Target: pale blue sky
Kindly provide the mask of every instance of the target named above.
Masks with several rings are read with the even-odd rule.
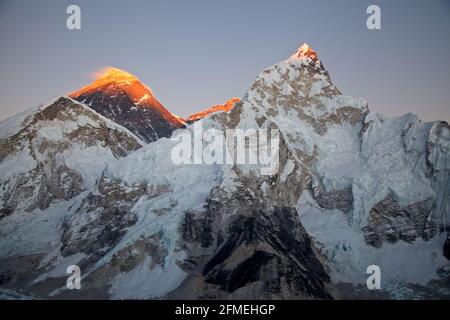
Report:
[[[152,88],[157,98],[172,112],[185,116],[235,96],[241,97],[261,70],[288,57],[302,42],[308,42],[317,52],[330,73],[335,84],[345,94],[366,99],[373,111],[393,115],[414,112],[426,120],[450,120],[450,0],[391,0],[387,1],[345,0],[338,1],[330,0],[313,1],[289,0],[152,0],[85,0],[81,1],[49,0],[0,0],[0,120],[4,118],[55,96],[73,91],[91,82],[89,75],[96,70],[109,65],[130,71]],[[71,31],[66,28],[66,7],[70,4],[79,4],[82,11],[82,31]],[[378,4],[382,11],[382,31],[369,31],[366,27],[366,9],[369,4]]]

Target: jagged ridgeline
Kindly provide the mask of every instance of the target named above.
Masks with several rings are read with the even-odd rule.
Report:
[[[232,129],[279,130],[279,170],[273,175],[261,175],[258,166],[237,165],[173,164],[170,155],[177,141],[162,138],[191,132],[193,127],[153,106],[153,98],[127,75],[112,70],[92,86],[73,95],[76,100],[62,97],[0,123],[1,162],[0,167],[0,292],[8,297],[64,298],[207,299],[223,298],[256,299],[265,298],[300,299],[383,298],[449,298],[450,214],[450,127],[445,121],[424,122],[412,114],[393,118],[371,113],[365,101],[342,95],[333,83],[318,56],[308,45],[302,45],[291,57],[261,72],[244,96],[220,112],[207,112],[201,115],[203,129],[214,128],[221,131]],[[68,265],[78,265],[82,271],[81,290],[66,290],[66,270]],[[371,291],[366,286],[366,268],[376,264],[382,272],[381,290]],[[159,110],[158,116],[145,118],[140,110]]]

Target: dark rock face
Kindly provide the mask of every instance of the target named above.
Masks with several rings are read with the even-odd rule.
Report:
[[[214,200],[210,200],[201,220],[188,215],[182,227],[183,243],[187,246],[190,253],[190,265],[185,267],[191,271],[197,269],[207,285],[204,289],[205,297],[239,297],[240,292],[246,296],[291,298],[300,297],[311,297],[323,299],[332,298],[326,288],[329,278],[315,253],[310,239],[297,217],[296,209],[284,207],[266,211],[256,209],[247,211],[241,207],[238,213],[223,221],[223,210],[227,210],[227,206]]]
[[[377,248],[381,247],[383,242],[395,243],[400,240],[411,242],[420,237],[427,239],[427,230],[426,226],[428,214],[429,214],[433,203],[431,199],[415,203],[404,207],[400,206],[395,199],[394,195],[390,194],[382,201],[376,204],[371,210],[369,215],[368,224],[362,230],[367,243]]]
[[[264,272],[263,267],[269,265],[269,263],[275,256],[266,252],[257,250],[249,257],[248,257],[237,265],[234,270],[229,271],[227,270],[223,270],[216,273],[213,273],[206,278],[206,282],[211,283],[218,284],[222,290],[232,292],[250,283],[258,281]]]
[[[207,214],[192,212],[187,212],[185,218],[183,225],[181,227],[181,236],[184,241],[186,241],[200,244],[201,248],[207,248],[211,246],[213,242],[212,231],[213,233],[212,224],[212,219],[211,214]]]
[[[239,217],[230,226],[229,236],[213,257],[208,261],[203,270],[206,282],[219,285],[222,290],[232,292],[253,282],[262,281],[267,292],[279,293],[283,286],[282,279],[286,280],[289,288],[294,292],[308,295],[318,298],[330,298],[324,287],[324,282],[328,281],[328,277],[325,273],[321,264],[316,257],[313,252],[309,238],[300,223],[295,220],[296,210],[289,208],[278,208],[272,213],[255,212],[252,217]],[[271,274],[278,274],[274,279]],[[243,254],[235,254],[238,252],[246,252]]]
[[[0,209],[0,220],[5,217],[9,216],[10,215],[14,212],[14,208],[10,207],[8,207]]]
[[[346,213],[350,212],[353,207],[353,195],[351,187],[345,188],[341,190],[332,190],[327,192],[323,190],[323,187],[320,183],[315,185],[311,186],[312,194],[319,206],[325,209],[338,209]]]
[[[352,189],[350,188],[339,190],[334,190],[329,192],[325,192],[317,195],[316,200],[319,205],[323,208],[328,209],[338,209],[344,212],[344,213],[348,213],[352,209],[353,199]]]
[[[39,265],[39,259],[42,258],[40,254],[33,254],[31,255],[20,256],[6,257],[0,257],[0,286],[6,286],[8,284],[13,286],[17,286],[23,282],[27,283],[30,279],[30,275],[33,271],[38,269]]]
[[[450,259],[450,233],[448,233],[447,239],[444,245],[443,250],[443,254],[449,261]]]
[[[126,128],[142,139],[147,142],[152,142],[162,137],[170,137],[173,131],[184,126],[155,99],[153,106],[136,106],[134,102],[130,99],[126,93],[117,94],[116,96],[111,96],[100,91],[91,94],[74,97],[78,101],[84,103],[100,114]]]

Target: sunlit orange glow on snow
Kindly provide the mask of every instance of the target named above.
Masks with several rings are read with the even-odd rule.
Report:
[[[76,98],[80,96],[90,94],[96,91],[101,91],[108,95],[112,95],[124,92],[132,99],[135,104],[140,105],[151,105],[154,101],[151,89],[141,83],[136,76],[126,71],[111,67],[106,67],[94,73],[93,75],[95,79],[93,83],[84,87],[78,91],[69,95],[73,98]]]
[[[140,81],[136,76],[126,71],[112,67],[106,67],[92,74],[94,81],[90,85],[86,86],[79,90],[70,94],[69,97],[76,99],[80,97],[87,96],[96,92],[101,92],[106,95],[113,97],[116,95],[125,94],[132,100],[135,105],[147,108],[154,108],[159,110],[168,121],[177,124],[184,124],[183,119],[172,114],[162,106],[158,100],[154,97],[151,89],[142,83]]]
[[[195,121],[205,117],[212,113],[219,112],[219,111],[226,112],[230,111],[233,107],[234,107],[235,103],[240,102],[240,99],[235,97],[228,100],[225,104],[221,105],[216,105],[210,108],[192,115],[187,119],[188,122]]]
[[[318,58],[317,54],[308,44],[304,43],[301,47],[299,47],[293,57],[301,59],[305,59],[309,58],[313,60],[317,60]]]

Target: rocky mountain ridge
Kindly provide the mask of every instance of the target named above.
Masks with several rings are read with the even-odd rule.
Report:
[[[108,163],[93,175],[95,181],[69,200],[63,197],[54,200],[53,204],[66,213],[62,219],[51,219],[51,225],[40,220],[41,209],[35,206],[29,213],[13,208],[0,222],[2,243],[9,243],[0,247],[0,287],[24,294],[47,298],[114,298],[151,299],[155,298],[324,299],[378,297],[399,299],[414,298],[449,298],[448,234],[450,226],[450,126],[443,120],[427,124],[411,113],[397,118],[370,113],[366,101],[341,95],[314,50],[304,45],[291,57],[261,72],[245,95],[229,112],[213,113],[199,121],[205,130],[213,128],[222,131],[233,129],[249,130],[274,129],[279,131],[279,169],[274,175],[260,175],[260,165],[176,164],[169,159],[178,137],[187,133],[193,134],[194,124],[173,132],[173,139],[161,138],[151,144],[126,148],[135,151]],[[58,235],[38,248],[25,248],[3,240],[14,237],[26,244],[35,225],[45,226],[49,234]],[[83,272],[82,290],[65,290],[65,268],[70,264],[78,264]],[[367,266],[377,264],[382,272],[382,291],[373,292],[365,287]],[[22,219],[27,218],[20,230],[10,227],[14,221]]]

